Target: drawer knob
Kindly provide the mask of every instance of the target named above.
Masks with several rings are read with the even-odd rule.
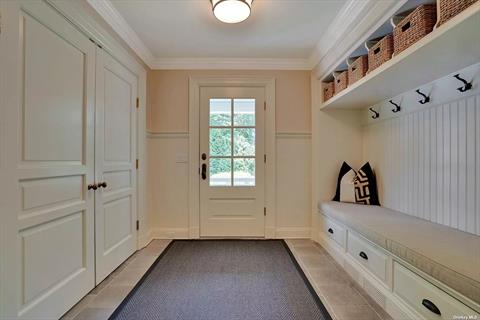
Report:
[[[366,260],[368,260],[368,257],[366,253],[362,251],[359,253],[359,255],[360,257]]]
[[[422,301],[422,305],[430,311],[435,314],[440,315],[441,315],[441,313],[437,306],[434,303],[427,299],[423,299]]]
[[[333,234],[334,232],[332,228],[329,228],[328,231],[330,234]]]

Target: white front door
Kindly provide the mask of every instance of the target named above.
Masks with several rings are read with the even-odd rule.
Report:
[[[137,78],[127,69],[103,50],[97,48],[96,73],[96,107],[95,152],[95,177],[98,187],[95,193],[95,233],[96,263],[96,283],[98,284],[136,250],[136,146],[135,142],[136,120]]]
[[[264,237],[264,110],[265,93],[264,88],[248,87],[201,87],[200,92],[200,226],[200,237]]]

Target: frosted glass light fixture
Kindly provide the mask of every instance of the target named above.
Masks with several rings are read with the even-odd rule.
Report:
[[[253,0],[210,0],[213,8],[213,12],[216,18],[221,21],[225,23],[237,23],[241,22],[245,20],[249,17],[251,12],[251,8]]]

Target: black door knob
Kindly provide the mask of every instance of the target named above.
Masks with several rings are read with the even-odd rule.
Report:
[[[98,188],[96,184],[89,184],[87,187],[88,190],[94,190],[94,191],[98,189],[96,188]]]

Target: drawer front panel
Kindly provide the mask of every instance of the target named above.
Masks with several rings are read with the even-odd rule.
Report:
[[[387,256],[380,251],[375,248],[371,244],[350,232],[348,234],[348,253],[380,279],[386,282],[386,276]]]
[[[398,296],[414,309],[427,319],[475,319],[475,315],[479,320],[480,318],[478,314],[449,295],[406,268],[396,262],[394,264],[394,293]]]
[[[328,218],[326,218],[325,229],[326,234],[333,240],[343,248],[345,248],[346,236],[346,229],[337,223],[336,223],[332,220]]]

